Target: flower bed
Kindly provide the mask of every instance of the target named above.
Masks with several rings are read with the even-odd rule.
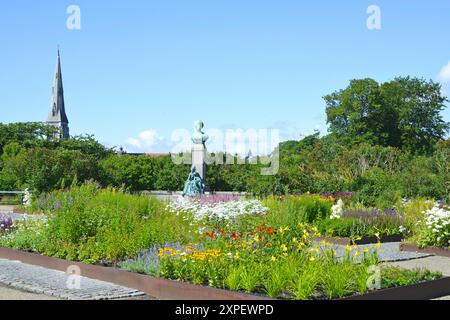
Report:
[[[372,244],[385,243],[400,242],[404,240],[404,236],[400,234],[395,235],[384,235],[377,237],[376,236],[370,237],[355,237],[351,238],[345,237],[317,237],[313,240],[319,242],[325,241],[327,243],[341,245],[363,245]]]
[[[369,281],[373,275],[370,270],[378,268],[380,284],[375,288],[386,288],[436,279],[441,275],[424,271],[411,272],[404,270],[387,268],[378,264],[376,252],[349,246],[344,256],[338,256],[333,248],[314,244],[312,240],[320,235],[314,224],[320,220],[329,218],[334,200],[314,195],[299,197],[270,198],[262,201],[251,199],[222,198],[183,200],[166,206],[161,202],[145,196],[133,196],[119,190],[110,189],[102,190],[97,185],[88,184],[68,191],[55,193],[38,206],[46,213],[47,219],[26,220],[0,236],[0,246],[35,252],[53,257],[81,261],[93,264],[114,265],[136,273],[143,273],[161,278],[268,297],[286,299],[333,299],[367,293],[373,289]]]
[[[12,227],[13,225],[13,219],[8,215],[1,213],[0,214],[0,233],[8,232]]]
[[[207,223],[212,221],[216,222],[233,223],[240,217],[246,215],[264,215],[268,210],[259,200],[243,200],[237,197],[231,196],[212,196],[210,197],[203,197],[192,199],[180,197],[175,201],[171,202],[167,207],[168,211],[177,215],[182,214],[191,214],[194,219],[199,222]]]
[[[437,202],[432,209],[424,211],[424,216],[416,225],[416,231],[414,235],[410,240],[420,248],[429,247],[433,247],[448,248],[450,245],[450,209],[442,204]]]
[[[135,259],[128,260],[121,264],[125,270],[147,274],[173,280],[188,282],[198,285],[206,285],[211,287],[268,296],[272,298],[291,299],[332,299],[368,293],[371,289],[368,284],[372,275],[369,270],[378,264],[375,252],[350,246],[344,257],[337,258],[335,249],[313,246],[311,241],[317,234],[317,229],[301,223],[294,231],[288,227],[275,228],[265,225],[258,226],[250,232],[238,236],[232,232],[221,230],[209,236],[200,244],[166,244],[162,246],[155,246],[143,252]],[[408,284],[437,279],[441,275],[424,271],[413,272],[394,268],[380,266],[380,289],[404,285],[400,282],[408,279]]]
[[[199,286],[184,282],[168,280],[126,271],[110,267],[106,267],[42,256],[37,254],[2,248],[0,246],[0,258],[21,261],[28,264],[35,265],[66,272],[69,267],[78,266],[82,274],[87,277],[117,284],[136,289],[146,293],[158,299],[183,300],[265,300],[269,298],[261,295],[252,295],[234,291],[217,289],[203,286]],[[413,300],[428,300],[444,296],[450,294],[450,277],[433,280],[420,281],[414,284],[409,284],[413,278],[417,281],[417,277],[413,276],[409,273],[409,280],[404,278],[401,286],[373,291],[363,295],[355,295],[344,298],[346,300],[402,300],[406,299]]]

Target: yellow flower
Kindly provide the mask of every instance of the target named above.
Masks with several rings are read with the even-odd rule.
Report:
[[[288,249],[286,245],[284,244],[281,245],[281,250],[284,252],[286,252]]]
[[[254,237],[254,241],[256,242],[259,242],[260,240],[260,239],[258,235]]]
[[[271,258],[272,263],[273,261],[274,263],[277,259],[273,256]]]
[[[379,248],[383,245],[381,244],[383,243],[379,242],[376,244],[377,248]]]
[[[346,251],[350,252],[354,249],[348,245],[346,245],[345,248]]]
[[[316,260],[315,257],[310,257],[309,261],[313,262],[314,261]]]
[[[367,249],[366,247],[363,251],[364,253],[368,253],[369,251],[368,247]]]

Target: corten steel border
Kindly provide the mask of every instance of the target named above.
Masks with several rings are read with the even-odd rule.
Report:
[[[407,286],[397,287],[379,290],[362,295],[349,297],[340,300],[429,300],[439,298],[450,294],[450,277],[445,277],[440,279],[429,281]]]
[[[450,259],[450,250],[449,248],[445,248],[431,247],[420,248],[415,245],[408,243],[403,243],[399,246],[401,251],[412,252],[426,253],[433,254],[439,256],[449,257]]]
[[[249,301],[266,300],[273,300],[268,297],[242,293],[238,292],[195,285],[189,283],[173,281],[130,272],[111,267],[106,267],[95,265],[90,265],[78,262],[73,262],[61,259],[43,256],[38,254],[14,250],[0,247],[0,258],[20,261],[24,263],[66,272],[68,267],[76,265],[80,267],[81,275],[90,278],[118,284],[141,291],[151,296],[161,300],[245,300]],[[450,295],[450,277],[440,279],[407,286],[385,289],[361,295],[357,295],[340,299],[338,300],[428,300]]]
[[[332,244],[343,245],[352,245],[354,244],[359,245],[376,244],[379,242],[383,243],[396,242],[400,242],[404,240],[404,235],[397,235],[381,236],[379,240],[376,236],[370,237],[362,237],[362,239],[353,241],[351,238],[341,237],[317,237],[313,240],[320,242],[321,241],[325,241]]]
[[[19,261],[24,263],[66,272],[69,266],[78,266],[81,272],[81,276],[113,283],[138,290],[158,299],[163,300],[272,300],[267,297],[202,286],[195,285],[184,282],[173,281],[125,271],[117,268],[92,265],[55,258],[43,256],[38,254],[14,250],[0,247],[0,258]]]

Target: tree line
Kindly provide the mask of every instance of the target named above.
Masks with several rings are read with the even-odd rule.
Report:
[[[280,144],[280,169],[278,174],[273,176],[260,176],[261,165],[245,164],[228,164],[209,166],[207,183],[212,191],[245,191],[256,195],[304,193],[329,193],[342,191],[353,192],[362,203],[387,207],[399,199],[418,196],[439,199],[448,199],[450,191],[450,140],[445,139],[450,127],[441,114],[449,100],[442,95],[440,84],[406,76],[381,84],[372,79],[352,80],[347,88],[332,93],[324,97],[329,133],[322,137],[318,133],[297,141],[288,141]],[[70,186],[88,180],[95,180],[103,186],[122,187],[130,191],[149,190],[181,191],[190,166],[173,164],[170,155],[154,158],[144,156],[120,155],[102,145],[92,136],[79,136],[64,140],[48,139],[56,129],[39,123],[16,123],[12,124],[0,124],[0,190],[22,190],[27,187],[37,193],[41,193]]]

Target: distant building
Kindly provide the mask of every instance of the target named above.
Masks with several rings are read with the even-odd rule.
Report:
[[[116,152],[116,154],[120,156],[124,155],[137,156],[143,156],[151,158],[157,158],[161,157],[170,156],[170,153],[129,153],[121,146]]]
[[[54,82],[52,90],[52,98],[50,111],[46,123],[49,125],[57,127],[59,130],[59,134],[55,138],[63,139],[67,139],[70,137],[69,132],[69,122],[65,110],[64,96],[62,76],[61,68],[60,55],[59,48],[58,50],[57,61]]]
[[[128,155],[135,156],[144,156],[150,158],[158,158],[168,156],[171,154],[169,153],[128,153]]]

